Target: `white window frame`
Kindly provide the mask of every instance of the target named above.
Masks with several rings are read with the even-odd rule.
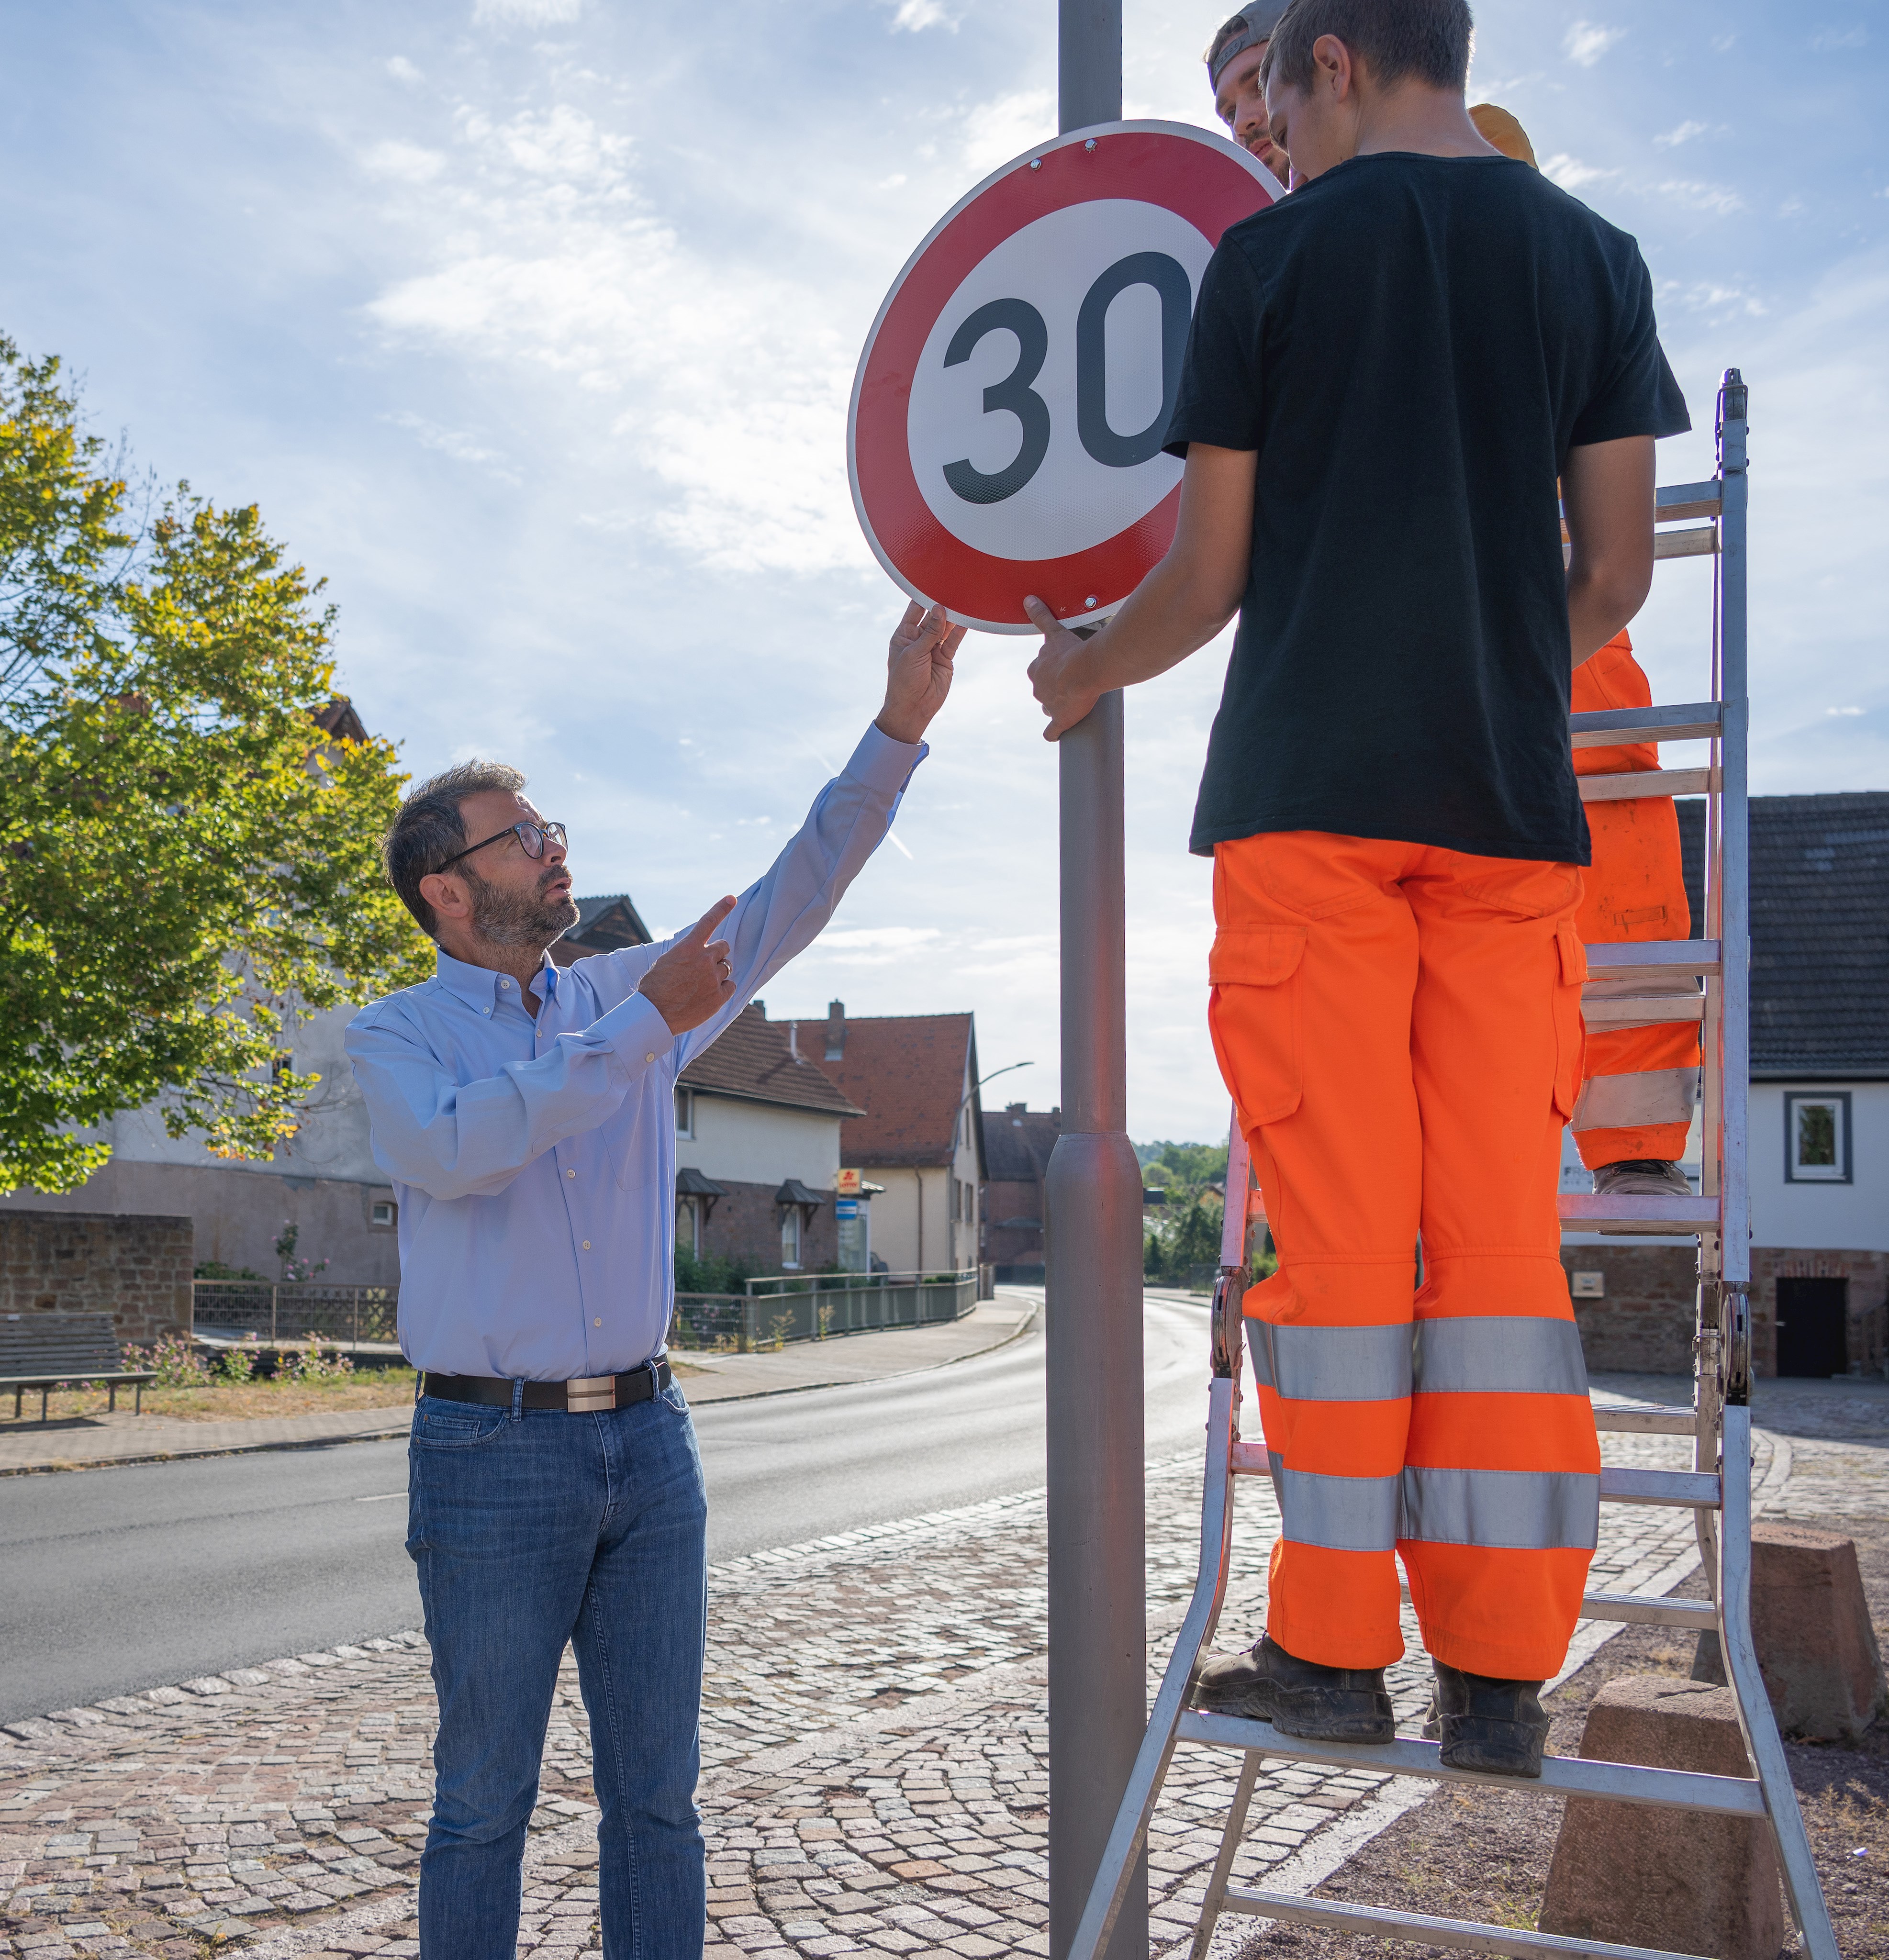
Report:
[[[384,1230],[397,1230],[398,1210],[397,1201],[391,1199],[375,1199],[369,1202],[369,1223],[371,1229]]]
[[[699,1198],[686,1195],[678,1199],[677,1214],[677,1239],[678,1246],[694,1258],[701,1255],[702,1208]]]
[[[1783,1098],[1785,1122],[1785,1179],[1791,1183],[1852,1184],[1853,1181],[1852,1109],[1852,1093],[1846,1091],[1804,1090],[1785,1092]],[[1832,1165],[1804,1165],[1798,1160],[1799,1112],[1807,1106],[1828,1106],[1834,1113],[1835,1164]]]
[[[675,1091],[676,1134],[678,1140],[694,1141],[696,1115],[695,1093],[693,1089],[678,1086]]]
[[[801,1263],[804,1242],[803,1225],[800,1208],[795,1204],[782,1207],[781,1228],[782,1265],[784,1271],[798,1271]],[[792,1257],[788,1256],[791,1243]]]

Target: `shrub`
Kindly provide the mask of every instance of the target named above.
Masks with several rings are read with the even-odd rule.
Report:
[[[148,1350],[130,1347],[125,1351],[126,1361],[135,1369],[150,1368],[155,1374],[155,1386],[167,1387],[196,1387],[209,1386],[212,1379],[209,1369],[191,1341],[179,1335],[168,1334],[160,1337]]]
[[[247,1383],[253,1378],[260,1356],[259,1338],[253,1332],[244,1334],[236,1344],[224,1350],[218,1360],[218,1372],[225,1381],[234,1384]]]
[[[305,1335],[301,1346],[283,1351],[278,1363],[278,1374],[282,1379],[303,1382],[324,1379],[346,1379],[355,1373],[352,1357],[336,1349],[331,1353],[324,1349],[318,1337],[311,1332]]]

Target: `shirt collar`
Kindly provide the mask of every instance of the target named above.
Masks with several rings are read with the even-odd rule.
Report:
[[[509,988],[502,995],[496,984],[502,976],[498,972],[461,962],[439,948],[436,953],[436,977],[441,985],[482,1015],[486,1015],[499,1002],[512,998]],[[543,995],[546,999],[556,999],[557,969],[547,957],[544,960]]]

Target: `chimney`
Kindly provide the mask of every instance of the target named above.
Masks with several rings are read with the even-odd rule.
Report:
[[[790,1020],[788,1024],[790,1058],[797,1062],[800,1060],[797,1038],[798,1021]]]
[[[845,1008],[843,1001],[835,1000],[830,1002],[826,1032],[825,1059],[830,1061],[843,1060],[846,1032]]]

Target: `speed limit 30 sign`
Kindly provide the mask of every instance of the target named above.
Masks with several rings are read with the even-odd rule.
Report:
[[[1176,402],[1194,294],[1224,230],[1284,194],[1263,167],[1223,138],[1184,125],[1136,121],[1081,129],[1021,156],[978,185],[937,224],[907,262],[879,310],[855,375],[849,423],[849,469],[856,511],[875,555],[906,591],[988,632],[1028,632],[1023,598],[1037,595],[1064,621],[1101,618],[1122,601],[1168,548],[1177,520],[1181,465],[1160,448]]]

